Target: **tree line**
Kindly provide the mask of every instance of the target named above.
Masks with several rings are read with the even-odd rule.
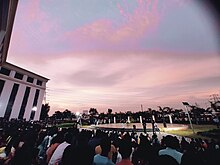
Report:
[[[164,107],[158,106],[158,109],[155,109],[149,108],[146,110],[135,112],[130,111],[124,112],[114,112],[113,114],[113,110],[109,108],[104,112],[99,113],[97,109],[95,108],[91,108],[88,110],[89,114],[81,114],[81,118],[83,119],[87,119],[91,122],[94,122],[98,120],[102,123],[112,122],[126,122],[129,116],[131,122],[140,122],[140,115],[147,122],[151,122],[152,118],[153,115],[155,120],[155,121],[159,123],[169,123],[169,115],[171,116],[173,123],[187,123],[188,121],[187,115],[185,109],[177,109],[170,107]],[[214,117],[218,116],[220,112],[220,107],[216,106],[215,108],[213,104],[211,104],[211,106],[205,109],[194,105],[188,107],[188,112],[194,124],[198,124],[211,123]],[[73,112],[67,109],[63,111],[55,111],[51,116],[47,115],[50,110],[50,108],[49,104],[42,105],[40,120],[44,120],[48,119],[53,120],[76,120],[77,116],[76,113]]]

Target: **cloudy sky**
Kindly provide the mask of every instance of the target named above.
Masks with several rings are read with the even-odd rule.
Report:
[[[20,0],[18,6],[13,31],[8,57],[8,61],[37,73],[50,79],[47,85],[47,93],[46,98],[51,106],[51,114],[55,111],[68,109],[74,112],[95,107],[100,112],[111,108],[115,111],[140,110],[140,105],[155,108],[159,105],[177,108],[183,108],[181,101],[187,101],[192,104],[196,103],[202,107],[207,107],[210,94],[220,93],[220,73],[219,36],[216,23],[209,9],[196,1],[190,0],[172,0],[166,1],[160,0],[47,0]]]

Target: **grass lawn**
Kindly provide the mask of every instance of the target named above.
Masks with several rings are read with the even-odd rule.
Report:
[[[59,128],[73,128],[73,126],[77,123],[63,123],[56,126]],[[82,128],[86,128],[89,126],[85,125],[83,126],[80,127]]]
[[[59,128],[66,128],[73,127],[74,123],[63,123],[56,126]]]
[[[198,132],[203,132],[211,130],[216,129],[216,126],[214,125],[193,125],[195,133],[194,135],[193,132],[189,124],[189,128],[186,130],[170,131],[166,131],[166,133],[175,134],[173,135],[183,136],[191,138],[196,138],[209,139],[208,137],[204,137],[196,134]]]

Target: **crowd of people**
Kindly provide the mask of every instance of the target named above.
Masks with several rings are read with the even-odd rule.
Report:
[[[34,123],[16,120],[17,121],[0,121],[0,165],[81,165],[160,165],[164,164],[169,165],[191,165],[207,165],[209,164],[216,165],[220,163],[220,156],[219,141],[211,140],[194,139],[186,140],[183,136],[181,140],[174,136],[168,135],[159,140],[155,133],[151,138],[147,133],[125,132],[95,130],[80,130],[76,128],[63,128],[63,129],[55,127],[46,128],[40,123]]]

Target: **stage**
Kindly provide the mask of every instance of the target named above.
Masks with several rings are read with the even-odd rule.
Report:
[[[133,129],[133,125],[137,126],[136,127],[136,132],[143,132],[143,125],[140,123],[128,123],[130,124],[124,123],[115,123],[117,124],[112,123],[110,124],[106,124],[92,125],[91,124],[90,129],[93,129],[98,130],[96,129],[111,131],[126,131],[131,132]],[[157,127],[160,130],[156,129],[158,131],[164,131],[179,130],[186,130],[188,127],[188,125],[178,124],[165,124],[168,126],[165,128],[163,127],[163,123],[157,123]],[[153,131],[151,123],[147,123],[146,126],[146,130],[147,132],[151,132]]]

